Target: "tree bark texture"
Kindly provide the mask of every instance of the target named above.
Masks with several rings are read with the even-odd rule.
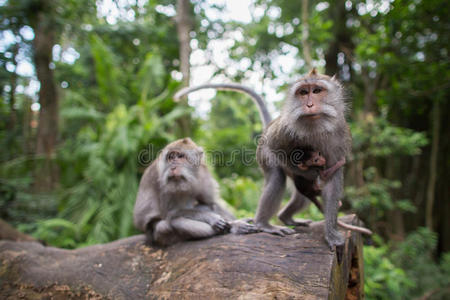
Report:
[[[36,13],[36,19],[34,28],[35,34],[35,38],[33,42],[34,50],[34,60],[37,77],[40,83],[39,98],[40,106],[37,137],[36,154],[44,157],[44,162],[40,166],[36,174],[35,188],[39,191],[49,191],[54,188],[58,180],[58,170],[57,166],[53,161],[59,133],[58,129],[59,107],[57,91],[54,78],[53,71],[50,66],[52,59],[52,51],[55,41],[55,25],[48,11],[50,4],[45,1],[41,1],[42,9]]]
[[[433,231],[433,210],[435,198],[435,194],[437,175],[438,170],[437,166],[439,145],[440,125],[440,111],[439,104],[436,100],[433,105],[431,118],[432,122],[432,140],[429,173],[429,179],[427,188],[426,207],[426,212],[425,216],[426,224],[427,228]]]
[[[332,76],[337,74],[339,78],[339,67],[337,61],[337,57],[339,52],[344,52],[346,56],[347,60],[349,60],[348,54],[353,53],[354,45],[351,39],[351,33],[347,27],[345,22],[348,18],[346,17],[347,11],[345,7],[345,0],[338,0],[330,2],[330,6],[328,10],[330,19],[333,21],[333,25],[332,29],[333,35],[333,39],[330,43],[327,51],[325,55],[326,65],[326,74]],[[351,73],[351,67],[350,70]]]
[[[180,70],[183,76],[182,81],[182,86],[187,87],[190,83],[190,56],[191,52],[190,41],[191,40],[190,33],[192,29],[193,24],[189,0],[177,0],[177,8],[176,6],[177,14],[175,18],[177,28],[177,32],[179,43]],[[178,119],[178,123],[180,127],[182,136],[189,136],[191,133],[191,120],[189,115],[185,115]],[[188,104],[184,102],[180,104],[188,107]]]
[[[190,80],[190,60],[189,62],[191,52],[190,41],[190,32],[192,29],[192,22],[190,10],[190,4],[189,0],[177,0],[177,14],[176,16],[177,32],[179,43],[180,70],[183,76],[183,86],[189,86]]]
[[[303,55],[308,69],[312,69],[313,65],[312,63],[311,48],[309,42],[309,9],[309,5],[308,4],[309,0],[302,0],[302,10],[301,14],[302,24],[302,41]]]

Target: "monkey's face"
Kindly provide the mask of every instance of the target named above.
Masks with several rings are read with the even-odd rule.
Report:
[[[189,190],[196,183],[200,166],[202,162],[203,152],[201,148],[196,145],[189,139],[182,139],[168,145],[163,151],[160,157],[159,164],[160,182],[163,187],[179,191]]]
[[[298,100],[298,105],[302,108],[302,113],[300,117],[309,120],[316,120],[320,118],[324,114],[322,106],[324,97],[328,94],[327,89],[323,86],[319,84],[315,83],[311,84],[307,83],[304,83],[297,88],[294,93],[294,97]]]
[[[196,173],[198,168],[199,164],[196,160],[195,154],[189,153],[190,151],[173,150],[168,152],[166,156],[167,170],[167,174],[168,180],[173,180],[177,181],[188,180],[192,174]]]
[[[325,166],[326,162],[326,159],[322,156],[320,152],[316,151],[314,151],[311,156],[311,157],[306,163],[307,166],[314,167],[321,167]]]
[[[316,75],[308,75],[297,82],[293,85],[289,92],[289,96],[286,101],[283,108],[283,117],[291,126],[296,124],[308,127],[317,130],[332,130],[338,120],[344,118],[345,106],[342,93],[342,87],[338,81],[325,75],[320,75],[313,73]]]

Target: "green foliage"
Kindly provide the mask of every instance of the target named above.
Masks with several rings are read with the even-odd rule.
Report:
[[[376,173],[376,169],[373,167],[369,167],[364,172],[365,185],[361,187],[351,186],[347,186],[345,189],[346,198],[350,199],[353,207],[361,217],[367,220],[370,225],[383,218],[387,212],[400,209],[406,212],[415,212],[416,208],[411,202],[405,199],[394,199],[392,192],[396,189],[398,189],[401,185],[400,181],[394,181],[382,178],[377,178]]]
[[[257,182],[252,179],[248,177],[234,175],[228,178],[224,178],[220,180],[221,192],[221,197],[235,209],[248,212],[252,212],[256,211],[257,204],[259,199],[262,182]]]
[[[85,228],[86,224],[77,225],[65,219],[57,218],[52,218],[54,219],[45,220],[38,222],[37,227],[36,225],[34,236],[39,239],[46,242],[50,245],[57,247],[66,248],[75,248],[80,240],[81,236],[80,230],[84,227]],[[23,225],[22,228],[18,228],[26,231],[30,229]]]
[[[93,58],[95,62],[95,73],[98,86],[100,100],[106,105],[113,105],[118,103],[123,100],[125,93],[124,86],[118,83],[124,82],[124,75],[118,67],[117,69],[118,59],[115,55],[102,40],[98,35],[91,35],[90,42]]]
[[[375,247],[373,246],[364,246],[364,279],[365,277],[364,290],[366,299],[410,299],[405,297],[409,289],[414,286],[412,278],[409,278],[403,269],[395,265],[394,261],[389,258],[390,249],[386,246]]]
[[[355,122],[350,123],[353,141],[353,151],[356,158],[363,159],[370,156],[375,157],[385,157],[393,155],[419,155],[423,146],[427,145],[428,141],[424,133],[412,131],[411,129],[399,127],[389,123],[385,117],[375,117],[370,114]]]
[[[409,234],[406,240],[396,245],[386,245],[379,236],[375,236],[374,239],[378,246],[364,246],[365,291],[367,299],[414,299],[419,298],[425,295],[430,299],[445,299],[450,295],[448,290],[450,274],[450,253],[444,253],[440,261],[436,262],[435,255],[437,240],[436,234],[425,228],[421,228]]]
[[[315,205],[311,203],[307,208],[298,213],[295,217],[303,219],[308,219],[314,221],[319,221],[324,220],[324,215]],[[287,204],[287,203],[289,199],[288,198],[284,200],[284,205]],[[280,222],[279,220],[275,220],[275,221]],[[319,201],[321,200],[319,196]]]
[[[220,92],[212,102],[211,112],[202,127],[203,131],[199,133],[197,139],[205,149],[211,164],[215,167],[215,171],[219,177],[230,177],[236,174],[243,176],[255,178],[262,178],[258,169],[255,157],[257,141],[257,136],[262,132],[262,125],[255,104],[247,96],[234,92]]]
[[[437,243],[437,235],[426,228],[418,228],[415,232],[411,233],[404,242],[400,244],[392,254],[393,259],[397,265],[404,269],[408,277],[414,281],[414,285],[408,290],[407,298],[411,298],[420,295],[424,295],[432,291],[430,299],[444,299],[444,296],[450,296],[450,292],[448,288],[450,284],[449,262],[450,253],[445,253],[442,257],[440,264],[436,263],[435,258]]]
[[[57,200],[53,194],[34,194],[31,189],[33,181],[32,176],[36,165],[43,162],[43,158],[36,158],[23,156],[0,163],[0,218],[7,220],[11,220],[13,225],[32,223],[41,218],[55,213]]]
[[[407,155],[411,156],[420,154],[422,147],[426,145],[428,141],[424,134],[390,124],[384,116],[376,117],[370,114],[362,115],[350,124],[353,138],[353,148],[354,164],[359,164],[376,159],[381,160],[387,158],[389,164],[394,165],[393,158]],[[371,227],[386,216],[387,212],[395,210],[401,210],[405,212],[415,212],[416,208],[408,199],[404,199],[394,196],[394,192],[399,190],[402,186],[402,181],[384,178],[381,170],[372,165],[368,164],[363,171],[361,180],[365,185],[350,185],[345,188],[345,194],[347,199],[351,199],[352,206],[365,221],[369,227]]]

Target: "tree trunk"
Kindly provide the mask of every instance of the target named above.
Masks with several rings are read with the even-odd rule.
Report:
[[[303,55],[308,69],[312,69],[313,68],[311,52],[309,41],[309,10],[308,0],[302,0],[302,10],[301,14],[302,24],[302,41]]]
[[[180,69],[183,77],[182,81],[182,85],[186,87],[190,85],[190,56],[191,52],[190,41],[190,32],[192,29],[192,19],[189,0],[177,0],[177,14],[175,19],[177,26],[177,32],[179,43],[179,47]],[[187,115],[182,117],[178,121],[179,125],[181,129],[181,134],[184,136],[189,136],[191,132],[190,117]],[[185,101],[180,104],[188,108],[188,105]]]
[[[366,115],[370,113],[370,114],[374,114],[377,106],[376,103],[376,91],[378,90],[379,84],[379,76],[378,74],[373,78],[370,77],[370,72],[367,67],[363,67],[361,76],[364,87],[364,102],[363,113]]]
[[[13,130],[15,128],[17,120],[17,114],[15,106],[16,100],[17,75],[16,71],[17,67],[16,57],[18,53],[19,47],[16,43],[13,47],[12,56],[12,60],[14,64],[14,71],[11,75],[10,80],[10,84],[11,88],[9,98],[10,112],[10,116],[9,120],[8,125],[7,124],[9,130]]]
[[[44,9],[48,8],[49,4],[43,1],[43,9],[36,13],[36,21],[34,30],[35,34],[34,44],[34,60],[37,76],[40,83],[39,100],[40,106],[37,137],[36,154],[44,158],[44,162],[40,164],[36,173],[35,184],[35,188],[39,191],[47,192],[54,188],[58,181],[58,170],[57,165],[53,162],[58,136],[58,127],[59,107],[57,91],[54,79],[53,70],[49,67],[52,60],[52,49],[54,45],[55,35],[55,24],[51,21],[51,17]]]
[[[330,43],[327,51],[325,55],[326,65],[326,74],[331,75],[329,76],[336,75],[340,77],[338,64],[337,59],[339,52],[344,52],[348,60],[350,60],[348,55],[352,53],[354,48],[354,44],[351,40],[351,31],[347,28],[346,24],[347,18],[347,12],[345,6],[345,0],[338,0],[336,1],[331,1],[329,9],[328,8],[330,18],[333,22],[332,32],[333,34],[333,39]],[[351,73],[351,67],[350,70]]]
[[[189,62],[191,52],[190,41],[190,32],[192,29],[192,22],[190,12],[190,4],[189,0],[177,0],[177,15],[176,17],[177,31],[179,43],[180,70],[183,76],[183,86],[189,86],[190,80],[190,60]]]
[[[346,241],[341,263],[337,261],[336,253],[330,250],[323,237],[324,222],[318,222],[307,228],[299,228],[299,233],[284,237],[262,233],[247,235],[223,235],[204,240],[180,243],[166,248],[150,247],[144,244],[144,234],[102,245],[97,245],[75,250],[66,250],[43,246],[37,243],[0,241],[0,260],[2,264],[0,275],[0,299],[7,299],[159,299],[363,299],[363,274],[362,239],[359,233],[345,232]],[[347,216],[340,219],[349,223],[358,224],[356,216]]]
[[[22,145],[23,149],[23,153],[26,155],[30,155],[34,153],[35,143],[32,132],[32,128],[31,124],[33,120],[33,113],[31,109],[32,101],[29,97],[25,97],[24,101],[23,112],[23,123],[22,127],[23,143]]]
[[[429,178],[427,190],[426,207],[426,212],[425,216],[426,224],[427,228],[433,231],[433,209],[435,197],[435,192],[437,175],[438,169],[437,171],[438,154],[439,146],[440,124],[440,118],[439,103],[438,101],[434,101],[431,120],[432,120],[432,142],[430,160],[429,174]]]
[[[448,178],[450,178],[450,159],[442,159],[442,158],[447,157],[450,152],[450,139],[446,138],[440,139],[439,148],[439,157],[441,157],[442,163],[438,163],[438,170],[436,188],[436,206],[440,208],[436,211],[439,213],[438,223],[439,233],[438,251],[439,255],[443,254],[450,251],[450,222],[449,218],[450,214],[450,196],[450,190],[448,186]],[[450,112],[450,101],[447,100],[440,103],[440,110],[443,112]],[[450,132],[450,126],[449,122],[441,122],[441,132],[447,133]],[[441,116],[441,120],[445,118]]]

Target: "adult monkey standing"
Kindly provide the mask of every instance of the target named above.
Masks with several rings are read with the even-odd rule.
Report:
[[[270,225],[269,221],[279,208],[286,185],[286,176],[293,178],[298,175],[312,180],[318,176],[317,170],[301,170],[294,159],[297,149],[308,147],[321,152],[326,159],[326,167],[330,168],[351,152],[351,135],[345,117],[347,106],[344,100],[344,94],[343,87],[337,79],[324,75],[318,74],[314,68],[310,73],[300,79],[292,85],[285,100],[280,116],[272,121],[262,98],[253,91],[240,85],[234,84],[209,84],[180,90],[175,96],[175,100],[193,91],[205,88],[232,90],[248,93],[258,106],[265,128],[262,138],[257,148],[257,160],[264,173],[265,183],[259,202],[254,222],[261,231],[279,235],[291,234],[295,232],[292,228]],[[321,195],[325,203],[325,238],[331,249],[343,247],[345,240],[337,229],[337,219],[338,205],[343,189],[343,171],[340,167],[324,185]],[[285,224],[292,225],[307,225],[308,222],[292,219],[293,215],[306,205],[308,199],[295,189],[288,204],[278,215]]]

